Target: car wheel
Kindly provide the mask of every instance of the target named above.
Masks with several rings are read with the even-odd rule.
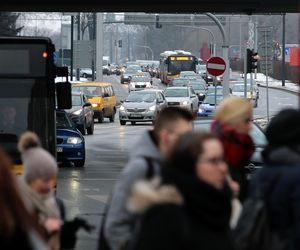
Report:
[[[87,128],[87,134],[92,135],[94,132],[94,120],[92,119],[90,127]]]
[[[120,125],[123,125],[121,126],[126,125],[126,121],[120,120]]]
[[[101,111],[98,116],[98,121],[99,123],[103,123],[104,119],[104,115],[102,111]]]
[[[76,168],[77,167],[84,167],[85,161],[85,159],[81,160],[78,160],[73,162]]]
[[[84,120],[83,126],[84,127],[80,128],[80,131],[82,135],[86,135],[86,123]]]
[[[112,122],[114,122],[115,118],[115,112],[116,114],[115,110],[114,110],[112,115],[109,117],[109,121]]]
[[[135,125],[137,123],[133,121],[132,120],[131,125]]]

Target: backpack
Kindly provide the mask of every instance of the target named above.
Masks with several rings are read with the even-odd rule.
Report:
[[[267,198],[270,193],[280,178],[281,174],[280,173],[272,178],[269,184],[257,189],[257,190],[254,196],[249,198],[245,201],[241,215],[239,219],[236,227],[233,232],[233,236],[238,250],[279,250],[286,249],[286,242],[280,239],[276,233],[272,231],[270,223],[270,215],[268,209]]]
[[[105,239],[104,231],[106,220],[107,213],[109,209],[109,201],[107,205],[106,206],[104,214],[103,212],[103,217],[101,222],[99,239],[98,242],[98,250],[111,250],[106,238]],[[155,170],[154,172],[154,167],[152,161],[152,159],[147,157],[144,157],[145,160],[147,164],[147,169],[145,177],[146,179],[150,179],[154,176]]]

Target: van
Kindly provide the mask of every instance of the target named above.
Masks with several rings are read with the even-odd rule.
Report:
[[[72,91],[82,93],[86,95],[89,101],[93,105],[94,117],[99,121],[97,122],[102,123],[105,117],[109,118],[110,122],[114,122],[116,111],[116,106],[117,102],[115,94],[113,87],[111,83],[93,82],[86,82],[84,83],[74,84],[72,87]]]

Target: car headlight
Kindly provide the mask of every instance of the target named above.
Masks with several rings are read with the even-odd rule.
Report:
[[[183,100],[182,105],[188,105],[188,101],[184,101]]]
[[[70,144],[80,144],[83,140],[79,137],[70,137],[69,139],[68,137],[67,143]]]
[[[124,106],[120,106],[120,111],[124,111],[125,109],[125,107]]]
[[[98,104],[92,104],[92,107],[98,107]]]
[[[149,110],[151,111],[155,111],[156,110],[156,106],[154,105],[150,107]]]
[[[204,96],[204,94],[203,93],[199,93],[200,96]]]
[[[198,111],[199,113],[203,113],[205,111],[201,108],[199,108]]]
[[[83,110],[81,109],[78,110],[72,113],[75,115],[80,115],[81,114]]]

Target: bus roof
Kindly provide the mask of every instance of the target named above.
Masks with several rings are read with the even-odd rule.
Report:
[[[191,52],[186,51],[182,50],[175,50],[173,51],[165,51],[160,54],[161,57],[178,56],[183,55],[188,55],[192,56]]]

